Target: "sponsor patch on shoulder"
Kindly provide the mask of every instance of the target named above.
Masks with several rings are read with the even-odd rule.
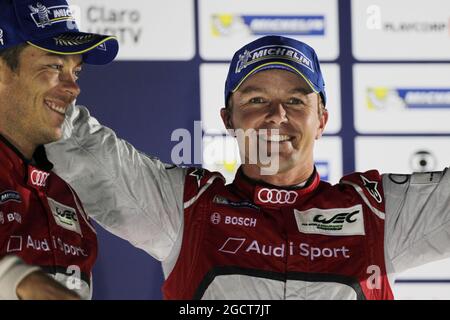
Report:
[[[7,190],[0,193],[0,204],[2,204],[10,201],[19,202],[20,204],[21,200],[21,197],[19,193],[15,191],[9,190]]]
[[[382,197],[378,189],[378,182],[376,181],[372,181],[368,179],[362,175],[360,175],[362,181],[364,186],[372,197],[378,202],[376,203],[381,203],[382,201]]]
[[[205,173],[204,169],[200,168],[195,168],[190,174],[189,172],[189,176],[191,176],[195,177],[197,182],[198,188],[200,188],[202,179],[205,175]]]
[[[349,208],[342,208],[324,209],[314,208],[304,211],[300,211],[294,208],[294,213],[298,228],[300,232],[308,234],[317,234],[338,236],[359,235],[365,235],[364,220],[363,210],[361,205],[357,205]]]
[[[435,184],[440,182],[443,173],[440,171],[435,171],[437,172],[433,172],[413,173],[411,176],[411,184]]]

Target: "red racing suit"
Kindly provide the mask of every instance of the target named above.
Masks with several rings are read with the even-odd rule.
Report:
[[[441,172],[419,173],[410,175],[380,174],[376,171],[350,174],[334,185],[321,181],[316,171],[302,188],[282,188],[254,181],[246,177],[239,171],[233,183],[226,186],[221,175],[201,169],[170,166],[139,152],[126,142],[118,138],[112,130],[101,125],[82,107],[75,107],[70,112],[64,127],[65,140],[46,147],[58,173],[75,188],[91,216],[110,231],[142,249],[161,261],[166,280],[163,286],[164,297],[170,299],[393,299],[391,286],[395,273],[450,256],[450,175],[447,170]]]
[[[7,299],[16,299],[16,286],[25,275],[39,268],[69,288],[75,291],[84,299],[90,298],[92,294],[91,285],[91,271],[97,255],[97,242],[96,233],[81,205],[80,201],[71,187],[51,170],[53,165],[47,160],[43,146],[38,147],[33,156],[33,165],[28,161],[4,138],[0,136],[0,294],[0,298]]]
[[[343,179],[340,185],[333,186],[321,180],[316,172],[304,187],[285,189],[252,181],[239,171],[233,183],[227,186],[213,173],[193,168],[186,176],[185,188],[184,235],[178,260],[163,288],[165,297],[171,299],[214,298],[226,297],[236,299],[255,296],[265,299],[307,299],[316,298],[389,299],[393,297],[386,275],[384,256],[384,208],[383,201],[378,202],[363,185],[363,181],[380,182],[380,177],[376,171],[351,175]],[[370,190],[382,195],[381,186]],[[208,181],[215,181],[208,187]],[[353,186],[361,186],[358,190]]]

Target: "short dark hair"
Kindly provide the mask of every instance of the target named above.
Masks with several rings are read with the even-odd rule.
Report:
[[[27,47],[27,43],[23,43],[16,46],[11,47],[3,50],[0,50],[0,58],[5,61],[5,62],[9,67],[12,71],[16,71],[19,66],[19,58],[22,51]]]

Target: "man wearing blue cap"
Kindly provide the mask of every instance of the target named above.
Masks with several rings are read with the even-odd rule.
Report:
[[[51,170],[53,166],[48,160],[43,145],[60,139],[66,110],[81,92],[76,82],[83,63],[96,64],[106,64],[113,60],[118,51],[118,43],[114,37],[79,32],[77,28],[69,6],[65,0],[0,0],[0,205],[0,299],[86,299],[92,296],[91,272],[97,253],[96,234],[73,189]]]
[[[392,299],[391,276],[406,269],[448,256],[450,252],[449,216],[450,175],[447,171],[406,175],[381,175],[375,170],[347,175],[336,185],[321,181],[313,161],[314,141],[320,138],[327,122],[325,86],[315,51],[303,42],[280,36],[267,36],[253,41],[237,51],[232,59],[225,87],[225,107],[220,111],[225,125],[238,139],[240,132],[244,132],[241,147],[242,163],[232,184],[225,185],[222,175],[201,169],[170,166],[140,153],[125,141],[118,139],[112,130],[102,126],[82,107],[75,107],[70,114],[64,132],[66,140],[47,146],[58,172],[74,186],[92,217],[109,230],[161,261],[166,280],[163,286],[164,297],[168,299]],[[269,164],[259,157],[252,161],[252,150],[265,148],[276,166],[275,173],[267,174],[264,170]]]

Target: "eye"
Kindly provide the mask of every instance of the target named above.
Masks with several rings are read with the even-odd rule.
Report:
[[[76,70],[74,70],[74,76],[78,79],[80,76],[82,72],[82,70],[80,69]]]
[[[61,64],[49,64],[51,65],[46,65],[50,68],[55,70],[60,71],[63,69],[63,65]]]
[[[302,100],[298,98],[294,97],[292,97],[287,100],[286,104],[291,105],[302,105],[304,104]]]
[[[263,98],[261,97],[254,97],[249,100],[250,105],[251,104],[260,104],[268,102]]]

